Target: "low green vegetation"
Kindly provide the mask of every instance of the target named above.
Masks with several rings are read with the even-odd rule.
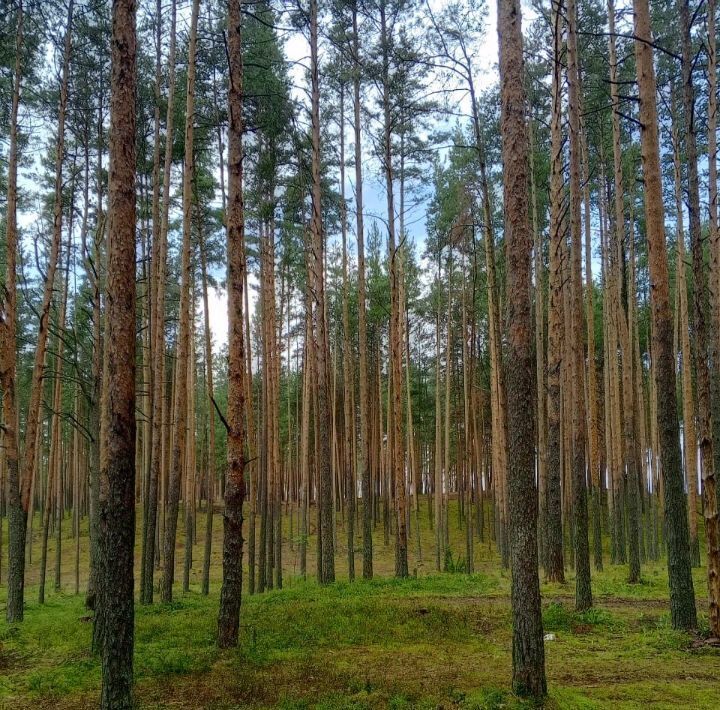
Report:
[[[135,664],[138,702],[142,708],[265,708],[335,710],[377,708],[440,708],[481,709],[529,707],[510,694],[511,638],[508,573],[497,569],[497,559],[490,554],[476,575],[448,573],[415,577],[402,581],[391,578],[339,583],[326,588],[288,576],[285,589],[243,599],[241,648],[220,653],[214,645],[218,586],[205,598],[194,588],[169,606],[137,607]],[[573,583],[543,586],[550,708],[717,708],[720,704],[720,651],[669,628],[666,574],[661,564],[644,566],[644,584],[626,585],[624,568],[610,566],[593,577],[598,606],[579,615],[573,611]],[[79,595],[51,594],[44,606],[37,605],[34,587],[29,589],[25,623],[0,629],[0,708],[94,708],[100,684],[100,664],[90,649],[92,621]],[[696,570],[696,589],[702,590],[704,570]],[[393,554],[378,544],[378,556]]]

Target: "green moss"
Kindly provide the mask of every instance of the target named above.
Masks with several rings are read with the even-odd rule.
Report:
[[[486,544],[477,548],[476,574],[430,574],[420,566],[418,576],[403,580],[380,576],[352,583],[342,580],[327,588],[300,579],[286,568],[285,589],[243,598],[239,649],[220,652],[215,645],[219,585],[215,583],[208,598],[199,594],[197,585],[169,605],[137,606],[135,667],[138,701],[147,708],[267,708],[336,710],[453,708],[526,710],[534,705],[510,692],[512,631],[509,604],[510,578]],[[709,647],[691,648],[691,637],[669,627],[667,577],[663,564],[644,564],[642,585],[627,585],[627,568],[609,565],[592,579],[596,606],[582,614],[574,611],[574,586],[571,574],[566,585],[542,584],[544,629],[556,637],[546,643],[549,696],[543,707],[550,709],[720,707],[720,651]],[[67,708],[94,707],[100,687],[99,659],[89,651],[93,625],[80,596],[50,593],[44,606],[36,604],[37,589],[28,587],[26,621],[13,627],[0,624],[0,708]],[[377,541],[377,570],[392,564],[392,546],[384,548],[381,533]],[[701,600],[705,570],[696,570],[696,589]],[[431,551],[431,532],[423,527],[424,550]],[[706,607],[700,602],[701,624],[706,627]],[[461,532],[457,532],[456,550],[464,551]],[[217,580],[219,561],[215,561],[211,579]],[[338,571],[343,568],[342,549],[338,554]],[[289,565],[293,553],[285,551]]]

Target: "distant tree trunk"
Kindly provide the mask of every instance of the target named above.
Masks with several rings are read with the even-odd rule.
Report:
[[[237,646],[238,642],[242,583],[243,520],[242,509],[245,493],[244,469],[246,443],[244,422],[245,410],[245,355],[243,301],[245,266],[244,239],[244,214],[242,184],[243,154],[243,124],[242,109],[243,87],[242,28],[241,0],[230,0],[228,4],[228,51],[229,73],[228,108],[229,120],[228,143],[228,197],[227,220],[228,280],[228,403],[227,412],[228,428],[227,441],[228,471],[226,480],[223,540],[223,574],[218,621],[218,647],[223,648]]]
[[[536,378],[537,455],[539,512],[538,534],[539,538],[540,564],[545,566],[547,562],[547,549],[546,545],[547,535],[547,461],[548,457],[547,442],[547,399],[546,395],[544,302],[545,271],[541,232],[538,225],[538,213],[534,151],[534,134],[532,120],[529,121],[531,206],[533,241],[533,268],[535,283],[534,294]]]
[[[697,438],[692,379],[692,356],[690,342],[687,286],[685,256],[685,236],[683,222],[683,203],[681,154],[676,122],[673,120],[673,150],[676,221],[676,240],[677,244],[676,271],[677,310],[681,363],[683,422],[683,451],[688,490],[688,500],[691,560],[694,566],[700,566],[700,553],[698,537],[698,517]]]
[[[25,526],[28,512],[32,510],[32,485],[38,464],[44,368],[46,359],[50,312],[62,236],[63,210],[63,166],[65,150],[65,127],[67,107],[74,1],[70,0],[68,7],[58,110],[58,128],[56,149],[53,212],[53,227],[49,259],[44,284],[43,299],[39,314],[38,339],[36,347],[32,374],[30,396],[25,431],[25,448],[21,481],[21,502],[23,510],[23,526]],[[15,554],[25,556],[24,544],[21,549],[13,543],[8,547],[11,557],[8,580],[9,588],[8,617],[14,616],[15,620],[22,620],[22,611],[15,613],[15,600],[22,600],[24,582],[19,582],[16,575],[24,573],[24,560],[14,559]],[[13,534],[10,538],[19,540],[21,536]],[[14,513],[10,522],[17,522]]]
[[[23,66],[23,45],[24,15],[23,2],[19,1],[16,19],[15,65],[13,76],[12,97],[9,128],[9,146],[7,184],[7,199],[5,233],[6,247],[6,268],[0,313],[0,388],[2,392],[2,445],[7,478],[8,551],[9,560],[7,584],[6,620],[10,624],[24,620],[24,602],[26,509],[23,505],[18,460],[17,406],[15,387],[17,363],[16,340],[17,322],[17,278],[16,274],[18,245],[17,216],[17,170],[18,166],[17,129]]]
[[[532,238],[528,220],[528,139],[525,114],[524,67],[520,3],[516,0],[497,0],[501,99],[501,131],[502,143],[508,310],[508,356],[506,362],[508,433],[509,528],[512,581],[511,599],[513,622],[513,689],[517,694],[543,697],[546,693],[543,632],[538,571],[537,520],[537,490],[534,483],[535,474],[534,427],[531,403],[534,389],[530,286]]]
[[[213,374],[213,357],[209,313],[207,266],[206,247],[200,231],[199,244],[203,293],[205,364],[205,375],[207,394],[208,437],[208,473],[206,483],[206,497],[207,511],[201,592],[206,596],[209,592],[209,579],[211,559],[213,519],[214,515],[214,492],[217,478],[216,469],[216,441]],[[199,227],[202,220],[198,220]]]
[[[499,293],[496,280],[495,251],[495,235],[492,219],[490,191],[485,161],[481,160],[480,175],[483,204],[483,216],[485,224],[484,241],[487,279],[490,368],[492,456],[492,472],[496,495],[497,543],[503,566],[507,566],[509,558],[509,551],[506,534],[507,498],[506,494],[507,480],[507,429],[506,400],[500,327]]]
[[[304,330],[304,347],[302,385],[302,407],[300,453],[300,545],[300,573],[304,580],[307,574],[307,548],[309,533],[309,519],[308,515],[310,495],[310,429],[311,391],[310,382],[314,367],[311,361],[312,356],[311,343],[311,328],[310,307],[306,307]],[[309,290],[306,289],[306,304],[309,300]]]
[[[105,353],[105,390],[103,396],[100,517],[101,566],[99,597],[104,633],[102,647],[102,683],[101,706],[104,710],[132,709],[134,624],[135,462],[136,431],[135,412],[135,289],[136,245],[135,241],[136,207],[135,181],[136,161],[135,139],[136,135],[135,97],[136,79],[136,5],[134,0],[114,0],[112,18],[112,48],[109,152],[109,226],[107,292],[107,347]]]
[[[718,108],[717,91],[717,51],[716,4],[715,0],[708,0],[706,20],[707,27],[708,87],[707,143],[708,147],[708,204],[710,236],[710,290],[712,326],[714,335],[710,342],[710,368],[713,439],[717,444],[713,446],[714,470],[720,472],[720,227],[718,223],[717,154],[717,112]]]
[[[105,236],[106,220],[103,210],[103,184],[102,169],[100,165],[96,170],[97,216],[92,248],[83,243],[83,256],[92,294],[92,343],[91,384],[88,397],[90,442],[88,459],[89,469],[89,521],[90,553],[89,576],[85,604],[88,609],[96,609],[98,578],[101,564],[99,542],[100,438],[101,400],[104,360],[103,315],[101,306],[102,288],[100,276],[101,248]],[[102,95],[99,102],[97,121],[97,144],[98,154],[102,153],[104,129],[103,124]],[[94,618],[92,648],[99,650],[102,634],[102,624],[98,614]]]
[[[53,508],[53,497],[59,489],[58,483],[61,476],[61,417],[63,364],[64,360],[62,352],[68,290],[69,263],[72,244],[68,244],[65,272],[63,282],[60,311],[57,324],[56,349],[57,347],[53,387],[53,398],[50,439],[50,448],[48,460],[48,472],[45,498],[43,507],[40,572],[38,599],[39,604],[45,604],[45,593],[49,529],[51,520],[51,512]],[[55,495],[56,505],[61,509],[62,503],[59,497]]]
[[[382,100],[384,116],[383,145],[383,166],[385,175],[387,208],[390,269],[390,287],[391,309],[389,331],[390,347],[391,395],[389,399],[391,444],[390,458],[391,466],[391,476],[395,506],[396,528],[395,573],[397,577],[408,577],[407,544],[407,524],[404,440],[402,422],[403,409],[402,318],[403,309],[400,300],[400,252],[396,237],[394,197],[394,176],[392,146],[392,121],[390,101],[390,58],[389,54],[390,30],[387,25],[385,0],[380,5],[380,16],[382,55]]]
[[[440,573],[444,560],[444,541],[442,520],[443,514],[442,491],[443,487],[442,482],[442,421],[441,396],[440,355],[441,351],[440,340],[440,305],[439,300],[436,313],[435,342],[435,435],[434,462],[434,521],[436,544],[436,571]],[[441,274],[440,266],[441,256],[438,250],[436,285],[439,291]]]
[[[572,467],[573,532],[575,547],[576,597],[576,608],[581,611],[592,607],[592,596],[590,566],[586,467],[587,423],[585,401],[585,359],[583,329],[582,255],[581,211],[582,201],[581,174],[581,132],[580,118],[581,106],[577,38],[577,9],[576,0],[568,0],[567,7],[568,27],[567,58],[570,146],[570,206],[572,325],[572,374],[573,380]]]
[[[653,358],[657,403],[657,424],[662,464],[665,506],[665,527],[668,557],[671,621],[674,628],[691,629],[696,627],[697,619],[690,556],[687,513],[682,474],[676,396],[675,358],[672,339],[672,318],[669,296],[669,281],[666,248],[656,97],[656,82],[651,42],[652,38],[648,0],[633,0],[636,66],[639,96],[639,118],[641,126],[641,147],[644,181],[646,226],[650,276],[652,287],[652,312]]]
[[[173,421],[175,428],[169,482],[165,539],[165,562],[161,595],[163,603],[172,602],[175,561],[175,550],[178,510],[183,468],[189,476],[186,465],[186,445],[188,434],[187,425],[188,379],[188,364],[190,345],[192,315],[190,305],[190,296],[192,276],[191,261],[191,242],[192,208],[195,174],[193,141],[195,113],[195,75],[197,28],[199,7],[199,0],[193,0],[191,19],[187,80],[187,94],[185,124],[185,155],[183,177],[183,237],[181,258],[180,310],[177,349],[176,384]],[[190,501],[185,500],[186,515]]]
[[[450,550],[449,539],[449,498],[451,483],[451,443],[450,439],[451,423],[451,397],[453,338],[452,317],[453,293],[453,246],[451,241],[449,250],[447,280],[448,291],[447,296],[445,356],[444,401],[444,442],[442,452],[442,467],[443,482],[441,495],[444,502],[443,507],[444,513],[441,518],[440,530],[444,543],[443,547],[446,554]]]
[[[694,58],[691,37],[691,24],[689,0],[678,0],[682,39],[682,69],[685,148],[688,179],[688,208],[693,270],[693,318],[695,345],[696,398],[701,467],[703,480],[703,507],[708,555],[708,585],[710,622],[713,635],[720,635],[720,526],[718,518],[718,503],[713,451],[710,371],[708,360],[710,353],[710,336],[708,332],[708,315],[713,322],[708,293],[708,280],[705,271],[705,261],[700,209],[698,163],[695,122],[695,95],[692,73]]]
[[[592,262],[592,254],[589,156],[586,131],[581,124],[582,167],[584,219],[586,290],[587,348],[587,390],[588,456],[588,481],[590,486],[592,529],[594,561],[596,569],[602,570],[602,550],[600,494],[601,481],[600,440],[600,422],[598,400],[598,386],[596,361],[594,288]]]
[[[354,425],[351,406],[354,371],[351,348],[352,336],[350,331],[349,308],[348,246],[347,206],[345,196],[345,116],[344,109],[345,83],[340,85],[340,188],[341,200],[340,204],[342,243],[342,312],[343,334],[343,412],[344,454],[343,467],[345,474],[347,509],[346,516],[348,567],[348,575],[350,582],[355,580],[355,566],[354,551],[356,490],[353,451]]]
[[[151,354],[152,362],[152,423],[150,457],[150,468],[146,506],[146,521],[143,545],[140,602],[149,605],[153,600],[153,574],[156,551],[156,543],[159,481],[162,469],[163,404],[165,397],[165,306],[167,246],[174,119],[176,28],[176,1],[172,0],[169,36],[167,116],[166,121],[166,139],[163,176],[162,217],[154,205],[159,196],[153,193],[153,265],[151,271],[154,281],[152,312]],[[161,24],[161,9],[159,0],[156,21]],[[159,126],[155,136],[158,141],[156,160],[159,161]],[[154,185],[154,191],[159,191],[159,186]]]
[[[360,87],[360,74],[361,70],[358,25],[358,1],[352,5],[352,28],[354,123],[355,200],[358,271],[358,329],[359,375],[361,493],[363,502],[362,520],[363,536],[363,578],[371,579],[373,575],[372,504],[372,492],[369,448],[370,444],[369,401],[369,377],[367,359],[366,292],[363,199]]]
[[[564,160],[562,133],[562,82],[564,18],[560,3],[554,3],[552,16],[553,36],[553,53],[550,174],[549,277],[547,378],[548,458],[547,462],[546,519],[546,548],[545,575],[549,582],[565,583],[564,566],[561,485],[562,476],[561,448],[561,378],[564,346],[563,247],[565,236],[563,180]]]
[[[318,406],[316,412],[316,435],[319,439],[319,450],[320,458],[318,462],[321,553],[321,583],[326,584],[335,582],[333,531],[333,514],[331,452],[331,412],[330,389],[328,379],[328,348],[325,305],[324,246],[321,201],[320,106],[318,50],[318,0],[310,0],[311,99],[312,177],[312,216],[310,226],[312,241],[311,247],[310,278],[313,300],[313,339]]]

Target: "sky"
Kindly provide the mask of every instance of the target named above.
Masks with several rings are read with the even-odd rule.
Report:
[[[364,171],[363,186],[365,226],[369,230],[373,221],[377,221],[382,233],[386,230],[385,223],[387,212],[384,182],[380,178],[375,162],[370,158],[366,163],[372,169]],[[480,71],[477,75],[477,89],[481,90],[497,79],[496,68],[498,53],[498,45],[496,27],[496,3],[489,1],[485,38],[478,52]],[[287,37],[284,44],[286,56],[290,64],[295,97],[302,100],[307,96],[303,88],[306,83],[305,74],[309,61],[309,48],[307,40],[301,33],[295,33]],[[222,346],[227,342],[227,300],[225,292],[214,288],[209,293],[209,304],[210,324],[215,345]],[[415,244],[419,255],[425,242],[427,199],[422,199],[405,211],[405,224],[409,237]],[[354,169],[346,170],[346,194],[351,197],[354,193]],[[446,4],[445,0],[430,0],[431,9],[436,12]],[[460,108],[465,115],[470,113],[469,99],[466,95],[461,102]],[[252,312],[254,307],[256,280],[251,279],[250,298]],[[345,152],[349,153],[352,149],[349,141]],[[430,90],[440,88],[430,84]],[[323,83],[322,73],[319,80]],[[351,231],[354,225],[351,219]]]

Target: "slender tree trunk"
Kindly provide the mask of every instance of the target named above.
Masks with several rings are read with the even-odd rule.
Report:
[[[150,468],[146,506],[146,523],[143,544],[140,601],[145,605],[153,602],[153,574],[156,550],[156,542],[159,482],[162,468],[163,405],[165,390],[165,305],[167,246],[174,119],[176,32],[176,1],[172,0],[169,36],[170,43],[168,61],[168,98],[166,124],[166,140],[163,175],[162,217],[159,212],[159,193],[159,176],[154,179],[153,210],[153,263],[152,270],[154,285],[151,323],[152,393],[152,406]],[[159,125],[156,131],[157,149],[155,159],[159,171]],[[158,33],[161,31],[161,4],[159,0],[157,10]],[[159,77],[156,82],[159,95]]]
[[[203,566],[201,589],[204,595],[209,594],[209,578],[211,558],[214,509],[214,492],[217,478],[216,469],[216,440],[214,403],[213,366],[212,340],[210,331],[206,250],[205,243],[200,232],[199,244],[203,293],[205,363],[205,376],[208,402],[207,402],[209,438],[208,445],[208,475],[206,483],[206,501],[207,509]],[[197,224],[201,226],[201,219]]]
[[[223,574],[218,621],[218,646],[222,648],[237,646],[238,642],[242,583],[243,519],[242,508],[245,495],[244,467],[246,442],[244,421],[245,411],[245,357],[243,299],[245,268],[244,237],[244,214],[242,185],[243,153],[243,124],[242,109],[243,87],[242,27],[241,0],[230,0],[228,4],[228,51],[229,73],[228,108],[229,113],[227,238],[228,260],[228,406],[227,410],[228,430],[228,470],[225,489],[225,503],[223,539]]]
[[[495,235],[492,220],[490,188],[487,178],[486,167],[484,160],[480,164],[480,176],[483,195],[483,212],[485,224],[484,240],[487,278],[489,343],[491,372],[491,421],[493,482],[496,492],[497,544],[504,567],[508,565],[509,551],[506,538],[506,525],[507,503],[506,495],[507,447],[507,424],[505,387],[501,346],[499,296],[496,280],[495,251]]]
[[[561,129],[562,117],[562,53],[564,29],[564,17],[560,3],[553,3],[553,56],[551,132],[549,274],[547,395],[548,438],[547,485],[545,506],[546,510],[546,550],[545,575],[549,582],[565,583],[564,566],[561,487],[562,473],[561,450],[561,376],[563,365],[564,337],[563,268],[563,243],[565,238],[563,180],[564,158]]]
[[[663,473],[665,512],[665,526],[668,556],[671,620],[673,628],[690,629],[697,627],[697,619],[691,568],[687,513],[683,484],[676,399],[676,378],[672,336],[672,317],[670,305],[658,132],[655,74],[651,44],[652,38],[648,0],[633,0],[636,66],[639,96],[639,118],[641,126],[641,147],[645,193],[645,212],[650,276],[652,287],[652,314],[653,358],[657,403],[657,424]]]
[[[501,120],[508,306],[509,310],[508,355],[506,366],[509,448],[509,525],[512,580],[511,600],[513,621],[513,689],[517,694],[543,697],[546,693],[543,632],[538,571],[537,520],[537,490],[534,483],[535,472],[534,429],[532,410],[526,404],[532,400],[534,385],[530,286],[532,238],[528,221],[528,139],[525,114],[526,104],[524,86],[523,45],[520,4],[515,0],[498,0],[498,26],[501,97]]]
[[[191,20],[187,81],[187,95],[185,129],[185,155],[183,177],[183,228],[179,328],[177,350],[176,385],[173,420],[175,428],[169,482],[165,536],[165,562],[161,596],[164,604],[172,601],[175,566],[175,551],[178,511],[182,477],[185,461],[187,435],[188,369],[192,317],[190,305],[190,296],[192,275],[191,264],[191,241],[192,207],[194,188],[194,152],[193,145],[195,101],[195,72],[197,29],[199,6],[199,0],[193,0]],[[184,500],[186,509],[190,501]]]
[[[691,25],[689,0],[678,0],[682,39],[683,106],[685,118],[685,147],[688,181],[688,208],[693,270],[693,319],[695,343],[695,369],[697,396],[696,400],[701,468],[703,481],[703,507],[708,555],[708,577],[709,615],[712,633],[720,636],[720,529],[715,468],[714,463],[711,412],[711,393],[709,359],[710,351],[710,336],[708,332],[708,315],[712,323],[705,262],[700,209],[698,163],[695,122],[695,95],[692,73],[694,58],[691,37]]]
[[[698,517],[697,438],[692,380],[692,358],[690,342],[687,286],[685,256],[685,236],[683,222],[683,197],[681,177],[681,157],[679,140],[675,123],[673,121],[673,148],[676,219],[676,240],[677,244],[676,273],[677,308],[681,363],[683,422],[683,451],[688,490],[688,502],[691,558],[694,566],[700,566],[700,552],[698,538]]]
[[[720,443],[720,227],[718,223],[717,156],[717,73],[716,0],[708,0],[706,17],[707,31],[708,113],[707,117],[708,173],[708,203],[710,238],[710,265],[709,284],[711,321],[714,336],[710,341],[710,369],[713,440]],[[720,471],[720,444],[713,445],[714,471]]]
[[[390,333],[391,395],[389,399],[391,441],[390,462],[395,507],[396,539],[395,574],[399,577],[408,577],[405,469],[404,439],[402,424],[403,405],[402,340],[402,305],[400,301],[400,252],[396,237],[394,197],[394,176],[392,146],[392,121],[390,101],[390,54],[391,30],[387,27],[386,4],[384,0],[380,5],[380,13],[382,60],[382,97],[384,119],[383,144],[384,149],[383,166],[385,175],[387,208],[390,269],[390,294],[391,298]]]
[[[596,359],[594,298],[594,288],[592,264],[592,240],[591,235],[590,172],[586,131],[581,123],[582,172],[583,188],[585,259],[586,283],[587,357],[587,415],[588,437],[588,481],[590,488],[591,515],[594,561],[596,569],[602,570],[602,547],[599,496],[601,475],[600,448],[600,422],[598,400],[598,385]]]
[[[328,379],[328,350],[325,306],[324,241],[321,205],[320,103],[318,51],[318,0],[310,0],[311,99],[312,177],[311,259],[310,263],[311,269],[310,280],[313,299],[313,340],[318,406],[316,413],[316,435],[319,440],[319,458],[318,464],[321,553],[321,583],[326,584],[335,582],[333,531],[333,509],[330,435],[331,431],[331,412],[330,389]]]
[[[442,481],[442,421],[441,398],[440,355],[441,351],[440,344],[440,305],[438,301],[436,316],[436,329],[435,338],[436,342],[435,357],[435,437],[434,460],[434,522],[436,542],[436,572],[441,571],[445,556],[442,520],[443,515],[442,492],[443,488]],[[440,252],[438,252],[438,259],[436,284],[439,291],[441,274],[440,265]]]
[[[68,290],[69,264],[72,245],[68,244],[66,263],[61,300],[60,312],[57,324],[56,349],[56,360],[54,372],[53,395],[48,472],[45,499],[43,509],[40,572],[38,596],[38,602],[44,605],[46,579],[48,542],[53,496],[55,495],[56,506],[62,511],[62,502],[56,494],[59,489],[59,479],[61,475],[61,417],[63,364],[64,360],[62,352]]]
[[[576,608],[581,611],[592,607],[586,468],[587,422],[585,402],[585,361],[583,327],[582,260],[581,211],[582,201],[581,176],[581,132],[580,117],[581,107],[577,39],[577,9],[576,0],[568,0],[567,6],[568,24],[568,87],[570,146],[570,206],[572,325],[573,429],[572,442],[572,487],[576,590]]]
[[[363,577],[370,580],[373,576],[372,493],[369,448],[370,444],[369,403],[369,377],[367,359],[366,290],[363,201],[362,146],[360,104],[360,59],[358,21],[358,3],[354,2],[352,9],[353,85],[354,109],[354,139],[356,232],[358,268],[358,329],[359,375],[361,493],[363,502],[362,520],[363,536]]]
[[[17,404],[15,387],[17,363],[16,341],[17,319],[17,278],[16,274],[18,243],[17,218],[17,173],[18,163],[17,128],[23,68],[23,49],[24,11],[22,0],[18,5],[16,20],[15,62],[9,130],[9,146],[7,184],[7,199],[5,233],[6,249],[6,269],[0,314],[0,386],[2,393],[2,439],[4,466],[7,472],[8,558],[6,620],[10,624],[24,620],[24,602],[26,509],[23,505],[18,460]]]
[[[547,409],[545,359],[544,291],[545,273],[542,238],[538,223],[538,212],[536,188],[533,123],[531,118],[529,125],[530,151],[530,175],[533,244],[533,268],[535,283],[534,293],[535,297],[534,311],[535,321],[536,397],[537,437],[537,469],[539,506],[538,515],[539,523],[538,528],[540,561],[541,565],[546,566],[547,560],[546,549],[547,531],[547,461],[548,457],[547,442]]]
[[[107,346],[105,354],[105,389],[103,395],[100,516],[101,586],[98,591],[103,624],[101,709],[120,710],[132,708],[134,626],[135,461],[136,431],[135,414],[135,330],[136,206],[135,183],[136,159],[135,143],[136,133],[135,99],[136,77],[136,6],[134,0],[114,0],[112,18],[112,49],[110,113],[109,224],[107,291]]]
[[[58,112],[58,127],[55,162],[55,173],[52,240],[44,288],[32,375],[30,397],[25,430],[25,447],[20,484],[21,488],[22,522],[25,527],[28,514],[32,517],[32,486],[39,456],[43,379],[46,356],[51,304],[62,236],[63,210],[63,166],[65,150],[65,129],[72,36],[72,29],[74,2],[71,0],[68,6]],[[17,612],[17,604],[22,604],[23,582],[18,580],[17,575],[24,575],[24,560],[15,559],[15,554],[24,556],[26,551],[13,543],[21,538],[13,530],[13,542],[9,547],[11,558],[9,570],[8,618],[13,617],[16,621],[22,620],[22,611]],[[13,526],[20,521],[20,516],[13,513],[11,520]]]
[[[355,511],[356,498],[353,451],[352,443],[354,435],[353,419],[351,405],[354,370],[352,362],[349,309],[348,255],[347,242],[347,207],[345,197],[345,115],[344,111],[345,83],[340,85],[340,188],[341,200],[340,204],[342,243],[342,312],[343,334],[343,410],[344,452],[343,467],[345,474],[347,509],[346,516],[348,568],[349,581],[355,581],[354,539]]]

